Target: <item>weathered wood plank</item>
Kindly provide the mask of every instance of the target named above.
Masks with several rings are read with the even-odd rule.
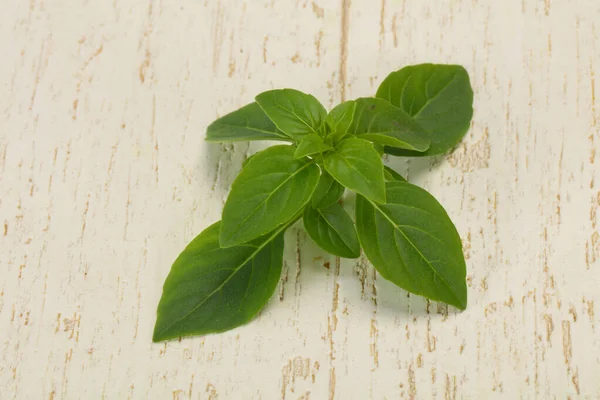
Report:
[[[600,398],[600,311],[600,252],[599,125],[600,11],[595,1],[386,0],[210,1],[19,2],[0,0],[0,83],[0,399],[158,398],[191,399],[572,398]],[[312,93],[329,108],[344,99],[372,95],[386,74],[404,65],[423,62],[461,63],[470,71],[477,106],[469,135],[452,155],[434,160],[387,160],[437,196],[455,221],[465,245],[469,284],[469,308],[464,313],[404,293],[376,275],[366,259],[351,261],[325,256],[298,226],[287,234],[284,272],[278,293],[257,320],[232,332],[166,344],[151,344],[151,334],[162,285],[172,261],[189,240],[218,218],[229,187],[245,158],[267,144],[218,145],[203,142],[204,129],[213,119],[249,102],[259,91],[289,86]]]

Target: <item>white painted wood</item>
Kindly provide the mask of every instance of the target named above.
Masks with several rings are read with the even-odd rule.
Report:
[[[389,399],[600,398],[600,153],[599,103],[600,9],[597,0],[446,0],[148,1],[0,0],[0,399]],[[324,256],[298,227],[287,234],[285,269],[279,291],[259,318],[246,326],[224,334],[154,345],[150,342],[156,307],[170,264],[189,240],[218,218],[230,184],[245,157],[266,144],[213,145],[203,142],[204,129],[213,119],[248,102],[261,90],[289,86],[313,93],[329,107],[343,99],[371,95],[386,74],[404,65],[423,62],[460,63],[470,71],[477,107],[471,129],[463,143],[451,156],[436,160],[387,160],[437,196],[454,220],[464,240],[468,266],[469,308],[463,314],[406,294],[377,276],[366,260],[346,261]]]

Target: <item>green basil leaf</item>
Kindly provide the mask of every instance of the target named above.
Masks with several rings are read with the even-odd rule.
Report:
[[[344,186],[343,186],[333,178],[330,174],[323,170],[317,186],[312,196],[312,208],[324,208],[339,201],[345,190]]]
[[[356,106],[353,122],[349,129],[349,132],[361,138],[369,140],[382,145],[397,147],[417,151],[424,151],[428,149],[430,144],[428,132],[421,127],[405,112],[389,103],[388,101],[376,98],[360,98],[355,100]]]
[[[365,254],[382,276],[405,290],[438,301],[442,301],[464,310],[467,304],[466,269],[460,237],[446,212],[436,199],[423,189],[406,182],[390,182],[386,185],[387,203],[383,206],[369,201],[361,196],[357,196],[356,209],[357,228],[359,239]]]
[[[358,258],[360,255],[360,247],[353,221],[340,204],[335,203],[325,208],[319,209],[315,209],[309,205],[305,209],[303,217],[305,228],[309,235],[321,248],[334,255],[346,258]]]
[[[261,108],[258,104],[254,102],[228,114],[216,120],[208,126],[207,131],[206,140],[211,142],[228,141],[263,140],[280,140],[291,141],[286,135],[278,129]]]
[[[380,157],[384,155],[385,153],[384,149],[385,150],[384,146],[376,143],[373,143],[374,148],[380,156]]]
[[[314,134],[308,134],[301,139],[295,151],[294,156],[296,159],[305,157],[311,155],[324,152],[333,148],[333,147],[325,143],[322,137],[318,135]]]
[[[389,75],[382,83],[377,92],[377,97],[384,99],[408,113],[427,131],[431,133],[431,146],[425,153],[419,153],[389,148],[385,151],[395,155],[414,156],[429,156],[445,153],[457,145],[469,129],[473,111],[473,93],[467,71],[462,66],[456,65],[421,64],[406,67]]]
[[[384,177],[386,181],[393,182],[397,181],[402,182],[406,182],[406,179],[401,175],[397,172],[391,168],[387,166],[384,166]]]
[[[256,101],[277,127],[292,138],[299,139],[305,135],[310,134],[321,134],[322,129],[327,115],[326,110],[314,96],[291,89],[278,89],[264,92],[256,96]]]
[[[348,138],[339,143],[334,151],[327,153],[324,158],[324,166],[327,172],[335,179],[344,186],[370,199],[379,203],[385,202],[385,187],[383,173],[383,164],[381,158],[371,143],[365,140],[356,138]]]
[[[157,317],[153,338],[155,342],[191,335],[201,335],[225,331],[247,323],[263,308],[273,293],[279,281],[282,268],[283,250],[284,246],[282,229],[247,244],[222,249],[219,245],[220,222],[217,222],[198,235],[183,251],[175,261],[164,284],[163,293],[158,306]]]
[[[271,231],[293,218],[310,199],[319,179],[319,167],[312,161],[293,159],[294,147],[286,145],[278,145],[266,149],[256,154],[252,159],[242,170],[234,181],[223,211],[220,239],[221,246],[228,247],[246,242]]]
[[[253,158],[257,153],[253,154],[247,157],[242,163],[242,168],[244,168]]]
[[[326,122],[332,132],[327,136],[335,143],[343,138],[347,133],[353,121],[354,113],[355,115],[356,103],[353,101],[347,101],[340,104],[332,109],[327,116]]]

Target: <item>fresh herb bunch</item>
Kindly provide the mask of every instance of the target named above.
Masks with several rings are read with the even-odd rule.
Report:
[[[254,102],[215,121],[207,129],[207,141],[275,140],[292,143],[272,146],[251,156],[233,183],[222,214],[222,219],[199,234],[176,259],[165,282],[153,338],[154,342],[186,336],[222,332],[247,323],[263,308],[275,290],[282,270],[285,230],[301,218],[310,237],[324,250],[339,257],[358,258],[362,249],[381,276],[409,292],[465,309],[467,304],[466,269],[460,237],[445,210],[430,193],[412,184],[382,162],[383,153],[401,156],[432,156],[444,153],[456,146],[471,125],[473,96],[468,74],[462,66],[422,64],[407,67],[392,73],[383,81],[374,98],[361,98],[341,103],[328,113],[315,97],[292,89],[272,90],[259,94]],[[339,203],[346,189],[356,192],[356,223]]]

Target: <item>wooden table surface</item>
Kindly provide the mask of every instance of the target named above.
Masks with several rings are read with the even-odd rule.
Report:
[[[0,0],[0,395],[0,399],[457,399],[600,399],[600,3],[596,0],[428,0],[152,1]],[[387,159],[388,163],[434,194],[446,208],[463,238],[468,271],[469,307],[464,313],[405,293],[378,276],[365,258],[341,261],[323,254],[298,225],[287,233],[283,278],[272,300],[256,321],[227,333],[158,344],[150,343],[156,308],[171,263],[189,240],[218,218],[231,183],[245,158],[268,143],[210,144],[203,141],[206,126],[217,117],[248,103],[259,91],[290,86],[313,94],[329,108],[342,100],[372,95],[384,77],[401,66],[425,62],[462,64],[469,70],[475,94],[475,114],[469,134],[450,156],[433,159]]]

